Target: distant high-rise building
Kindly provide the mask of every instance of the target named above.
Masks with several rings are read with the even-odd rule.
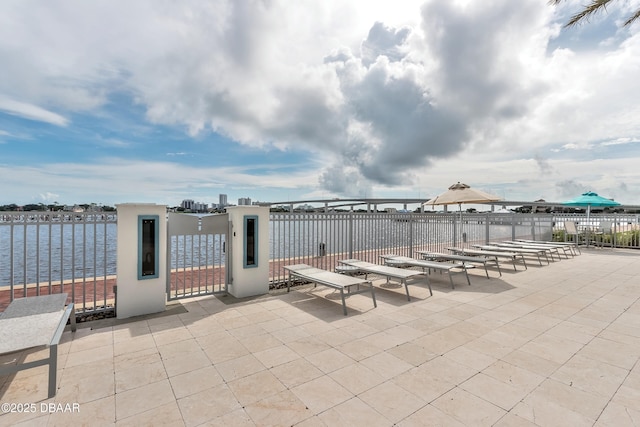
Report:
[[[219,208],[223,208],[228,205],[227,196],[227,194],[219,194],[219,202],[218,206]]]
[[[208,204],[199,202],[196,202],[194,205],[194,211],[202,213],[207,212],[208,208]]]
[[[182,201],[181,206],[183,209],[188,210],[193,210],[194,208],[195,203],[194,200],[190,199],[186,199]]]
[[[247,197],[248,198],[239,198],[238,201],[238,205],[242,206],[243,205],[251,205],[251,199]]]
[[[182,201],[181,206],[185,211],[198,212],[206,212],[208,209],[208,204],[199,202],[195,202],[195,201],[190,199],[186,199]]]

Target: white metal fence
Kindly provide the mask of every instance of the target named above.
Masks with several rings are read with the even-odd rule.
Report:
[[[519,238],[529,238],[543,240],[551,240],[553,219],[550,215],[442,213],[366,213],[345,212],[341,213],[275,213],[271,215],[270,253],[272,262],[271,279],[273,286],[287,279],[283,267],[290,264],[303,263],[326,269],[333,270],[340,259],[355,258],[378,263],[380,255],[387,253],[409,256],[414,256],[416,250],[425,250],[446,252],[446,247],[487,243],[491,241]]]
[[[13,299],[26,296],[67,292],[80,312],[96,312],[113,310],[115,274],[116,270],[116,213],[30,212],[0,212],[0,308],[6,307]]]
[[[558,214],[554,215],[554,235],[557,240],[565,240],[566,236],[565,234],[564,223],[568,221],[575,222],[579,230],[590,230],[592,237],[595,237],[595,241],[603,246],[623,248],[632,248],[636,249],[640,248],[640,215],[632,214],[606,213],[599,213],[594,215],[578,214]]]
[[[270,217],[270,280],[273,287],[281,284],[286,278],[283,266],[298,263],[305,263],[333,271],[340,259],[357,258],[378,263],[380,255],[387,253],[414,256],[416,250],[444,251],[451,246],[462,246],[518,238],[530,238],[540,240],[564,240],[564,221],[575,221],[581,226],[606,227],[602,234],[603,246],[631,248],[640,248],[639,215],[611,214],[591,215],[589,219],[583,214],[508,214],[486,213],[370,213],[343,212],[339,213],[272,213]],[[13,298],[67,291],[81,312],[87,313],[112,310],[115,298],[113,292],[116,276],[116,243],[117,213],[23,212],[0,212],[0,312]],[[226,279],[224,248],[226,239],[223,230],[212,232],[209,227],[221,228],[218,217],[200,220],[199,230],[194,237],[177,237],[168,264],[180,284],[173,287],[176,297],[193,293],[196,288],[187,281],[197,279],[197,292],[224,291]],[[202,237],[202,233],[216,237]],[[197,259],[197,265],[189,262]]]

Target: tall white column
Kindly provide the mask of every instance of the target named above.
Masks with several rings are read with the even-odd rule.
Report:
[[[164,311],[166,306],[166,262],[167,238],[166,205],[126,203],[116,205],[118,215],[117,224],[117,284],[116,309],[118,318],[125,318]]]
[[[258,206],[235,206],[226,208],[229,215],[229,220],[234,225],[230,236],[231,244],[231,283],[226,284],[228,293],[238,298],[266,294],[269,290],[269,208]]]

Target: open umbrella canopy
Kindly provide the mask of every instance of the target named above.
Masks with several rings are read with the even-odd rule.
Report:
[[[423,206],[445,205],[458,204],[460,213],[460,232],[462,237],[462,241],[466,243],[466,234],[462,230],[462,210],[461,205],[464,203],[483,203],[499,201],[501,198],[497,196],[478,190],[473,189],[467,185],[459,182],[453,185],[445,192],[423,203]],[[457,238],[457,232],[454,232],[454,245],[456,244]]]
[[[596,207],[606,207],[619,206],[620,203],[610,199],[600,196],[593,192],[586,192],[582,194],[582,195],[570,200],[563,202],[564,205],[573,206]]]
[[[586,215],[587,219],[587,247],[590,241],[589,236],[591,232],[590,225],[590,216],[592,207],[609,207],[618,206],[621,204],[613,200],[602,197],[593,192],[584,192],[582,195],[570,200],[563,202],[564,205],[571,206],[587,207]]]
[[[479,190],[473,189],[467,185],[459,182],[453,185],[445,192],[429,200],[422,204],[431,206],[436,205],[443,205],[469,203],[483,203],[499,201],[502,198]]]

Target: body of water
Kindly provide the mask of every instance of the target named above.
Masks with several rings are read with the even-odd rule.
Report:
[[[487,224],[487,215],[464,216],[461,224],[458,214],[409,217],[398,214],[272,214],[270,222],[270,259],[282,259],[364,251],[383,248],[390,249],[410,246],[433,250],[454,243],[454,237],[458,243],[483,241],[489,232],[491,239],[510,239],[514,231],[511,216],[492,220]],[[34,283],[58,283],[62,280],[102,277],[116,274],[117,226],[114,219],[110,222],[90,222],[84,217],[81,223],[46,221],[25,225],[0,223],[0,286]],[[180,269],[206,265],[224,265],[225,235],[173,236],[171,244],[170,269]],[[529,235],[532,226],[530,221],[514,225],[518,235]]]

